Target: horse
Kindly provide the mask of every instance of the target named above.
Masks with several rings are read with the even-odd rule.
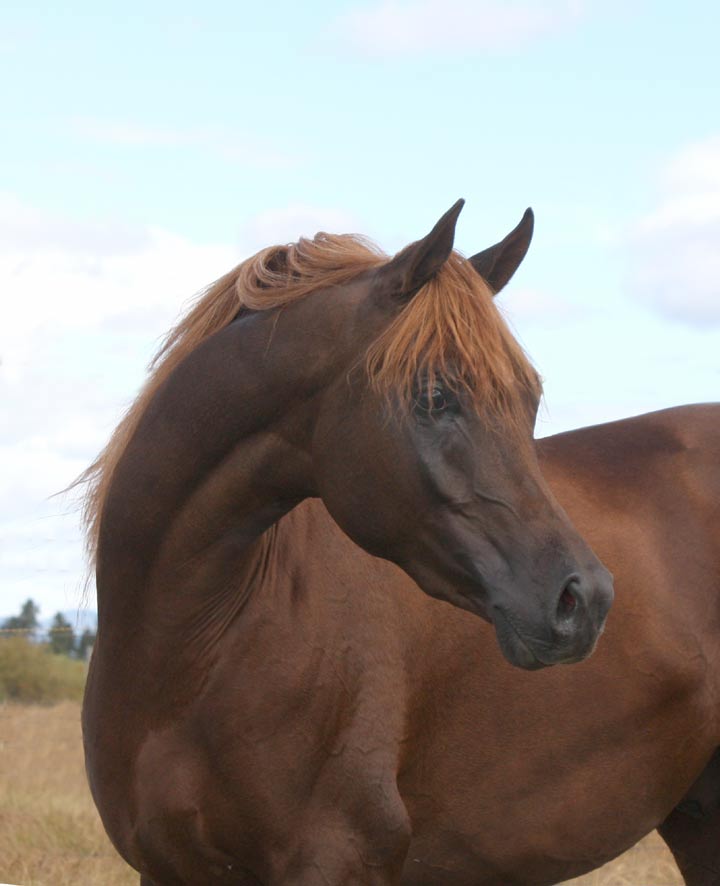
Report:
[[[720,783],[713,754],[720,743],[715,674],[719,553],[720,417],[717,406],[687,408],[532,441],[541,382],[493,302],[526,255],[534,225],[531,211],[501,242],[466,260],[452,249],[461,200],[425,236],[390,259],[358,235],[325,235],[261,251],[209,287],[164,342],[145,387],[84,479],[91,483],[86,503],[89,546],[96,565],[98,626],[82,713],[86,768],[93,797],[112,843],[148,886],[172,884],[550,884],[600,866],[658,825],[691,886],[717,882]]]

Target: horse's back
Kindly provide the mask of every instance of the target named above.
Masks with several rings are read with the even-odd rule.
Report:
[[[720,404],[700,404],[669,409],[549,437],[537,442],[542,470],[563,507],[619,579],[652,595],[646,602],[649,616],[663,602],[662,589],[668,587],[680,618],[695,613],[705,621],[714,601],[720,601]],[[652,580],[655,586],[652,592],[648,587]]]
[[[611,497],[603,502],[610,507],[621,493],[630,496],[641,494],[650,499],[663,490],[657,488],[656,481],[660,476],[664,481],[663,486],[675,492],[679,480],[687,482],[689,490],[701,480],[705,495],[720,494],[720,404],[698,404],[667,409],[635,417],[570,431],[541,439],[537,443],[538,453],[545,473],[557,488],[566,489],[582,484],[578,489],[579,497],[584,498],[589,487],[601,489]]]

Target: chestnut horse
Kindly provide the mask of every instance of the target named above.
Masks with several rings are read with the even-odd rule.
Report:
[[[425,237],[390,260],[357,237],[324,236],[262,251],[213,285],[169,337],[144,390],[88,473],[90,545],[96,557],[99,627],[82,711],[86,760],[92,793],[111,840],[145,884],[550,884],[600,865],[659,825],[692,885],[717,882],[720,783],[711,758],[720,742],[715,675],[720,581],[720,414],[713,406],[673,411],[531,443],[540,383],[491,301],[523,259],[533,230],[531,213],[502,242],[467,261],[451,250],[460,202]],[[619,598],[596,655],[570,668],[540,668],[583,661],[593,649],[613,598],[610,577],[572,524],[614,570]]]

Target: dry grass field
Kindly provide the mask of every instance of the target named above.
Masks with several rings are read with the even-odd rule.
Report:
[[[91,800],[84,776],[79,721],[80,706],[78,702],[62,702],[51,707],[7,704],[0,706],[0,882],[32,886],[138,886],[139,878],[117,855],[105,835]]]
[[[659,837],[653,833],[619,858],[595,872],[567,882],[564,886],[683,886],[684,882],[680,875],[669,851]]]
[[[139,878],[117,856],[105,836],[86,787],[80,742],[79,703],[64,702],[51,707],[0,704],[0,882],[29,886],[137,886]],[[605,868],[572,882],[573,886],[680,886],[682,882],[663,844],[654,835]]]

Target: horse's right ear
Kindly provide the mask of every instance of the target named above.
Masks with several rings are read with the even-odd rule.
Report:
[[[380,285],[384,293],[388,293],[397,300],[404,303],[410,300],[418,290],[435,276],[450,256],[453,247],[456,222],[465,201],[461,198],[441,217],[427,236],[411,244],[400,252],[387,264],[380,269]]]
[[[527,253],[532,237],[534,225],[534,215],[532,209],[528,207],[519,223],[503,240],[491,247],[472,256],[469,260],[476,270],[489,285],[494,294],[498,293],[512,277]]]

